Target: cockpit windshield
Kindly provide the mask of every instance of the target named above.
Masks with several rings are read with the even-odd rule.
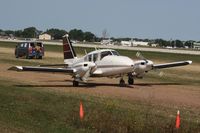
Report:
[[[116,51],[111,51],[113,55],[118,56],[119,56],[119,53]]]
[[[101,52],[101,59],[105,57],[106,56],[110,55],[115,56],[119,56],[119,53],[117,51],[111,50],[113,51],[107,51]]]
[[[101,59],[105,57],[105,56],[112,55],[111,51],[105,51],[101,53]]]

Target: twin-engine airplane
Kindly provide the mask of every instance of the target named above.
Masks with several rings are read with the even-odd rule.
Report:
[[[120,54],[116,51],[111,49],[106,49],[96,50],[91,52],[80,58],[77,58],[76,54],[74,50],[71,42],[68,36],[69,35],[67,35],[63,37],[64,64],[41,65],[39,66],[15,66],[10,68],[9,70],[26,71],[50,72],[59,73],[63,73],[72,75],[73,79],[73,86],[78,86],[80,82],[85,83],[83,82],[87,82],[88,78],[91,77],[101,77],[120,78],[119,85],[124,87],[125,83],[125,82],[123,78],[124,76],[128,76],[128,84],[133,85],[134,83],[134,79],[137,78],[143,78],[145,74],[146,73],[151,70],[167,68],[187,65],[192,63],[192,61],[184,61],[176,62],[161,64],[156,64],[156,65],[150,60],[143,59],[141,60],[135,61],[128,57],[119,55]]]

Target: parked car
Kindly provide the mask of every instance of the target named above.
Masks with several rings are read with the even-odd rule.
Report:
[[[44,46],[42,42],[20,42],[22,43],[18,43],[16,46],[15,51],[15,57],[17,58],[26,56],[25,57],[26,59],[30,59],[34,58],[38,59],[42,59],[44,55]]]

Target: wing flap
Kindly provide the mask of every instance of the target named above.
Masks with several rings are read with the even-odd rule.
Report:
[[[153,69],[161,69],[166,68],[175,67],[187,65],[192,64],[192,61],[182,61],[178,62],[175,62],[162,64],[158,64],[153,66]]]

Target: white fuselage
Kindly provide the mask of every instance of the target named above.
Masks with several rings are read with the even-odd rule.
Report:
[[[134,61],[128,57],[124,56],[117,55],[116,53],[114,54],[113,55],[112,51],[117,52],[113,50],[109,50],[105,49],[107,50],[100,50],[94,51],[90,53],[81,58],[77,58],[73,60],[73,62],[68,66],[76,69],[77,73],[79,73],[82,71],[84,74],[84,68],[86,71],[87,67],[94,67],[92,73],[91,72],[91,77],[115,77],[122,76],[128,73],[133,72],[134,68]],[[102,54],[106,53],[107,52],[112,53],[103,57],[102,58]],[[64,62],[67,63],[68,59]],[[85,65],[84,67],[84,64],[88,64],[87,66]]]
[[[130,58],[123,56],[114,56],[110,55],[105,57],[101,60],[96,62],[97,66],[97,69],[94,71],[93,76],[104,76],[102,77],[107,76],[105,77],[114,76],[120,76],[128,73],[133,71],[134,69],[134,64],[133,60],[130,59]]]

